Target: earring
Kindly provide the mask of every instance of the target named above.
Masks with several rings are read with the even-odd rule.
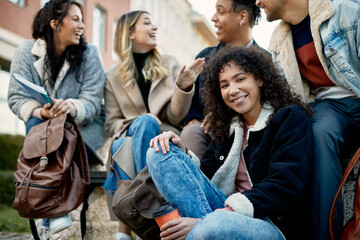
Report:
[[[240,21],[240,27],[242,27],[242,23]]]
[[[57,26],[56,31],[59,31],[61,29],[58,27]]]

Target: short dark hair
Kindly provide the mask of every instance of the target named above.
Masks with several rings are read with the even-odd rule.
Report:
[[[232,9],[235,12],[239,12],[245,10],[248,12],[249,18],[249,22],[251,26],[253,26],[258,23],[259,20],[261,16],[261,12],[259,7],[255,5],[256,0],[233,0]]]

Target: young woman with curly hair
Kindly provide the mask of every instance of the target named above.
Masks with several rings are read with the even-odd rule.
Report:
[[[311,217],[308,202],[308,185],[313,157],[313,138],[310,120],[311,110],[306,106],[290,91],[290,87],[281,76],[267,54],[253,47],[247,48],[224,48],[207,64],[203,98],[207,114],[213,112],[209,120],[212,142],[200,161],[191,151],[187,151],[179,137],[171,132],[166,132],[151,140],[147,156],[148,170],[157,187],[167,201],[177,207],[182,218],[169,221],[161,227],[161,237],[166,240],[177,239],[286,239],[314,239],[310,222]]]
[[[8,103],[11,110],[21,119],[25,122],[27,132],[34,126],[50,118],[69,113],[78,125],[84,141],[88,158],[90,163],[105,162],[106,157],[100,154],[100,150],[106,139],[104,128],[104,114],[101,107],[105,82],[105,74],[99,54],[95,46],[85,42],[83,35],[85,27],[83,20],[82,6],[74,0],[50,0],[37,13],[33,22],[33,40],[28,40],[22,43],[15,52],[11,65],[10,75],[18,74],[37,85],[43,86],[52,98],[54,103],[52,107],[50,103],[43,105],[34,98],[22,85],[12,78],[10,82],[8,93]],[[40,233],[43,239],[51,238],[49,231],[56,233],[72,224],[70,217],[65,216],[44,221]]]
[[[114,168],[122,180],[133,178],[135,174],[144,168],[146,164],[145,159],[149,141],[164,129],[175,129],[186,115],[191,103],[194,92],[194,83],[204,64],[204,58],[199,58],[187,67],[181,67],[178,62],[173,56],[160,54],[157,48],[157,27],[154,23],[150,14],[145,11],[132,11],[121,16],[117,25],[114,42],[114,48],[121,61],[107,72],[105,91],[106,116],[105,129],[109,136],[119,137],[112,145],[111,149],[115,163]],[[114,171],[110,171],[104,186],[110,193],[117,189],[117,178]],[[130,230],[120,222],[119,230],[115,239],[130,239]],[[112,213],[111,202],[109,205],[111,220],[119,220]],[[133,163],[130,158],[124,157],[124,153],[133,152]],[[110,203],[113,196],[108,193]],[[128,169],[129,164],[134,167]]]

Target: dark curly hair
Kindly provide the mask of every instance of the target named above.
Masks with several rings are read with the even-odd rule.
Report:
[[[278,70],[273,63],[268,53],[253,46],[248,48],[244,47],[237,47],[235,48],[225,47],[218,51],[216,55],[210,60],[205,69],[205,76],[204,86],[201,92],[205,108],[205,114],[209,114],[209,123],[211,135],[216,142],[221,143],[228,134],[232,120],[235,116],[239,117],[240,121],[244,121],[239,114],[226,105],[221,95],[219,80],[219,73],[224,70],[224,66],[232,61],[243,70],[254,75],[255,79],[262,79],[263,85],[260,89],[260,101],[271,105],[274,109],[275,114],[279,109],[288,105],[295,104],[302,106],[310,117],[312,113],[311,108],[300,100],[299,96],[292,92],[288,83],[280,74]]]
[[[246,10],[248,13],[249,22],[251,26],[253,26],[258,23],[259,20],[261,16],[261,12],[259,7],[255,5],[256,0],[233,0],[232,9],[233,11],[238,13],[239,12],[243,10]]]
[[[79,66],[80,66],[83,60],[83,56],[87,46],[83,36],[80,37],[80,44],[78,45],[68,46],[62,55],[58,58],[55,51],[53,30],[50,25],[50,20],[57,20],[59,25],[68,13],[71,4],[78,6],[82,13],[82,7],[79,3],[74,0],[51,0],[44,5],[44,7],[39,10],[36,15],[33,22],[33,33],[32,35],[34,39],[41,39],[45,40],[46,44],[46,54],[45,58],[44,71],[48,73],[48,78],[42,81],[48,81],[53,88],[57,77],[66,59],[69,62],[70,66],[69,72],[75,72],[76,80],[80,79],[79,78],[80,70]]]

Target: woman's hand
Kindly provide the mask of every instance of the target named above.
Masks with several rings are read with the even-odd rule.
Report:
[[[56,117],[62,114],[70,113],[70,107],[67,102],[62,99],[53,99],[53,100],[55,104],[51,107],[50,112],[51,117]]]
[[[51,118],[51,113],[50,111],[51,105],[52,104],[48,103],[46,104],[41,108],[40,113],[40,114],[43,119],[47,119]]]
[[[65,113],[70,113],[71,109],[67,102],[62,99],[56,99],[52,98],[52,99],[55,104],[51,107],[51,104],[49,103],[45,104],[41,110],[40,111],[41,117],[45,119],[53,118]]]
[[[148,113],[146,114],[154,118],[155,118],[159,125],[160,127],[162,124],[162,123],[160,119],[158,117],[151,113]]]
[[[214,116],[213,115],[210,111],[210,113],[206,115],[202,123],[201,122],[201,127],[205,129],[204,131],[207,135],[209,131],[211,125],[209,123],[210,119]]]
[[[186,238],[194,226],[195,226],[196,222],[202,220],[199,218],[193,218],[181,217],[183,218],[178,218],[170,221],[166,223],[160,228],[161,232],[160,234],[161,240],[181,240],[186,239]]]
[[[176,79],[176,83],[181,90],[186,91],[190,91],[197,77],[202,71],[205,64],[205,58],[198,58],[191,64],[187,67],[183,66],[177,75]]]
[[[151,149],[153,146],[156,152],[159,152],[158,142],[160,145],[161,150],[164,155],[171,150],[170,149],[169,143],[170,141],[181,149],[185,152],[185,147],[180,137],[173,132],[171,131],[166,131],[168,132],[163,132],[163,133],[157,136],[150,140],[150,145]]]

